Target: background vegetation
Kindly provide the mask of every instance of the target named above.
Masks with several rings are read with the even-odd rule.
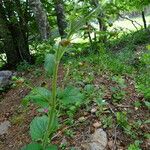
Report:
[[[36,117],[31,121],[30,128],[30,142],[23,143],[23,150],[31,150],[33,147],[39,150],[57,149],[58,146],[61,149],[72,148],[79,144],[72,144],[71,140],[76,138],[77,132],[73,127],[80,127],[81,131],[85,126],[91,126],[86,118],[90,117],[95,121],[101,122],[101,127],[104,128],[113,141],[113,145],[108,148],[115,149],[122,146],[124,149],[133,150],[148,149],[147,141],[150,137],[148,124],[150,123],[149,117],[150,101],[150,25],[150,0],[144,0],[68,0],[0,0],[0,64],[1,70],[6,69],[17,71],[19,75],[13,77],[12,89],[17,90],[21,88],[30,90],[24,96],[21,106],[24,105],[21,118],[15,115],[9,118],[13,124],[19,124],[23,123],[27,114],[27,110],[31,109],[32,103],[37,110]],[[120,141],[112,136],[114,128],[124,135],[120,137]],[[71,138],[64,143],[60,143],[63,136]],[[1,89],[4,98],[8,95],[6,89]],[[37,85],[34,84],[35,80],[41,78]],[[62,132],[60,137],[57,137],[58,131]],[[44,64],[45,73],[40,67]],[[92,112],[93,108],[96,111]]]

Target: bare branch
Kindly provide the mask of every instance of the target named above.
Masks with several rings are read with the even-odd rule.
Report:
[[[137,26],[135,24],[139,25],[142,29],[142,25],[138,23],[138,22],[127,17],[123,16],[120,14],[118,14],[120,18],[122,18],[130,21],[136,29],[137,30],[138,30]]]

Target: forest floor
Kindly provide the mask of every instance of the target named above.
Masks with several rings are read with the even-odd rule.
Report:
[[[84,96],[84,100],[79,103],[74,103],[73,106],[59,106],[60,111],[59,118],[59,128],[52,138],[52,143],[58,145],[60,150],[69,150],[82,149],[81,146],[89,142],[89,138],[98,128],[102,128],[106,133],[108,142],[105,150],[150,150],[150,118],[149,85],[150,81],[149,74],[149,61],[150,51],[147,51],[147,47],[150,43],[149,32],[140,31],[134,34],[125,36],[121,39],[115,42],[112,42],[111,51],[101,52],[98,54],[92,54],[85,56],[81,56],[78,52],[72,55],[67,54],[63,59],[64,64],[61,64],[59,68],[58,79],[58,87],[65,88],[70,85],[77,87]],[[3,92],[0,96],[0,122],[9,121],[11,125],[7,134],[0,135],[0,150],[18,150],[26,144],[31,142],[29,131],[31,121],[35,116],[39,116],[42,114],[36,110],[39,108],[32,103],[30,105],[24,106],[22,101],[24,98],[31,90],[27,84],[33,87],[37,87],[42,86],[50,88],[51,83],[50,79],[47,79],[44,71],[44,67],[32,65],[34,66],[21,65],[22,72],[18,70],[17,77],[21,77],[21,82],[15,81],[9,90]],[[87,45],[77,44],[76,49],[85,49],[87,54]]]
[[[106,149],[111,150],[116,149],[120,150],[124,150],[128,149],[129,144],[134,144],[135,139],[141,142],[140,143],[142,150],[148,150],[150,147],[150,141],[145,137],[150,131],[150,127],[146,122],[149,118],[149,112],[148,108],[143,105],[144,101],[144,97],[138,93],[135,88],[134,81],[131,76],[125,75],[121,77],[125,82],[125,86],[123,90],[125,94],[122,101],[118,102],[114,101],[114,91],[110,88],[118,86],[115,81],[112,80],[112,74],[108,72],[99,72],[93,71],[92,78],[93,79],[89,78],[89,70],[93,70],[94,65],[92,65],[86,62],[79,63],[80,69],[75,71],[78,74],[73,74],[74,70],[72,68],[72,71],[65,81],[67,85],[72,82],[73,84],[77,85],[81,84],[74,80],[80,75],[85,79],[90,80],[90,84],[94,85],[95,88],[102,90],[102,98],[108,103],[100,108],[95,102],[93,93],[88,98],[88,104],[80,107],[73,117],[73,124],[67,125],[66,123],[69,119],[66,113],[60,118],[61,126],[60,128],[54,136],[52,142],[60,146],[65,143],[66,149],[71,149],[71,147],[80,147],[84,143],[85,143],[89,135],[93,133],[97,128],[103,128],[105,132],[106,130],[108,142]],[[31,141],[29,134],[29,125],[34,116],[38,115],[36,108],[33,104],[27,107],[23,107],[21,103],[22,99],[29,93],[30,89],[24,85],[19,85],[5,92],[1,95],[0,108],[0,122],[7,120],[11,121],[11,126],[9,129],[8,134],[0,136],[0,150],[18,150],[27,143]],[[40,68],[36,69],[31,69],[25,72],[22,72],[18,75],[29,81],[35,86],[39,86],[49,82],[49,80],[45,79],[45,75],[43,75],[43,70],[41,66]],[[116,118],[117,112],[126,112],[128,116],[122,116],[125,121],[132,128],[125,132],[125,126],[123,122],[121,126]],[[64,76],[67,71],[67,67],[60,67],[59,72],[58,81],[58,85],[62,87],[64,82],[63,81]],[[97,122],[97,126],[93,125]],[[83,90],[85,85],[82,85]],[[64,147],[59,149],[65,149]]]

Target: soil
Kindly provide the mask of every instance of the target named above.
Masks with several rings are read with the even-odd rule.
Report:
[[[24,108],[21,104],[21,100],[29,93],[30,89],[24,85],[18,85],[18,86],[10,89],[6,92],[2,93],[0,101],[0,122],[3,122],[4,120],[8,120],[11,122],[11,126],[9,129],[8,134],[0,136],[0,150],[19,150],[23,146],[31,141],[29,134],[29,125],[34,116],[38,115],[36,111],[36,107],[34,105],[30,105],[28,108]],[[104,99],[109,103],[108,107],[106,111],[104,111],[102,115],[106,115],[111,114],[114,120],[112,128],[104,128],[107,134],[108,138],[108,144],[106,148],[108,150],[114,150],[116,149],[121,150],[125,150],[130,143],[134,143],[134,140],[128,135],[124,133],[122,128],[116,125],[116,120],[115,116],[116,112],[121,111],[127,111],[129,115],[128,117],[131,124],[134,121],[141,120],[145,120],[149,119],[149,111],[146,107],[142,106],[136,109],[133,104],[137,100],[143,102],[144,100],[143,96],[137,93],[135,89],[134,82],[132,78],[125,76],[125,79],[127,86],[125,89],[126,93],[126,96],[121,104],[116,104],[112,103],[112,94],[110,88],[114,84],[109,78],[107,74],[103,75],[96,75],[93,84],[96,86],[101,85],[105,86],[106,90],[105,92]],[[67,141],[67,147],[78,147],[87,142],[89,135],[93,133],[96,128],[92,126],[96,122],[101,122],[101,118],[92,113],[84,108],[81,108],[77,113],[75,117],[75,123],[71,126],[64,125],[59,129],[52,139],[53,143],[60,145],[65,141]],[[23,72],[19,75],[23,77],[29,81],[35,86],[39,86],[44,83],[48,83],[49,81],[45,79],[45,75],[40,75],[37,78],[31,69],[30,71],[25,73]],[[140,126],[137,134],[138,138],[143,141],[142,145],[142,150],[148,150],[150,147],[150,141],[143,138],[142,133],[150,131],[150,126],[145,124]],[[64,70],[61,66],[59,70],[58,83],[60,86],[64,86],[62,84],[64,74]],[[66,136],[65,131],[67,129],[71,129],[74,133],[73,137]],[[64,120],[68,117],[64,116],[60,118],[60,122],[64,123]],[[79,120],[80,117],[84,117],[85,121],[81,122]],[[91,109],[95,108],[95,104],[91,103]],[[41,73],[43,72],[40,67]]]

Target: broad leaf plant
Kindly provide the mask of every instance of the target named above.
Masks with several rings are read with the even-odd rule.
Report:
[[[25,100],[29,100],[33,102],[46,112],[43,116],[36,116],[32,121],[30,125],[30,131],[29,131],[32,141],[31,143],[23,147],[22,150],[57,150],[57,146],[51,144],[50,145],[53,134],[58,128],[58,113],[57,106],[59,105],[57,93],[57,89],[59,89],[57,86],[57,82],[58,70],[61,59],[63,56],[65,52],[69,50],[68,48],[71,44],[71,40],[72,36],[82,28],[86,23],[88,21],[95,15],[97,16],[99,13],[100,9],[99,7],[89,13],[89,15],[78,18],[71,17],[69,26],[67,30],[68,36],[64,39],[61,40],[58,45],[55,49],[55,53],[46,55],[45,60],[44,67],[47,75],[52,79],[51,83],[51,90],[48,89],[44,87],[37,87],[33,88],[31,92],[25,98]],[[68,104],[68,103],[72,104],[72,101],[80,100],[84,97],[83,96],[77,88],[73,87],[67,87],[63,90],[65,91],[61,91],[59,93],[61,92],[60,99],[64,105]],[[73,9],[73,14],[75,13],[76,9]]]

